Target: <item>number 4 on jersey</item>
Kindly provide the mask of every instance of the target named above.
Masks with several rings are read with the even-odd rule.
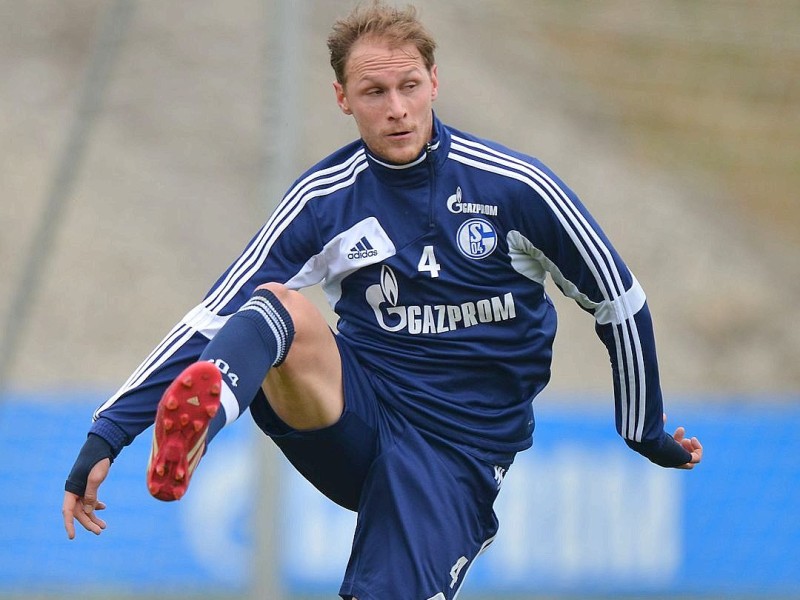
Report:
[[[424,248],[418,264],[418,271],[429,273],[432,278],[437,278],[441,269],[440,263],[439,265],[434,254],[434,249],[432,245],[426,245]]]

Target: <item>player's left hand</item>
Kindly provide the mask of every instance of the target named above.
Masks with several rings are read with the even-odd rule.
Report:
[[[703,454],[703,447],[697,437],[687,438],[684,427],[678,427],[673,435],[673,437],[685,450],[691,454],[691,460],[687,463],[676,468],[685,469],[693,469],[695,465],[701,462]]]
[[[673,437],[685,450],[691,454],[691,460],[683,465],[678,466],[677,468],[689,470],[693,469],[695,465],[701,462],[703,454],[703,448],[697,437],[686,438],[685,428],[681,426],[676,429]],[[662,417],[665,425],[667,421],[667,416],[665,412]]]

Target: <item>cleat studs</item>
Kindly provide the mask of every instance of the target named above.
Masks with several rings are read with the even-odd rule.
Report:
[[[205,443],[205,436],[211,419],[219,413],[222,384],[218,370],[207,365],[194,365],[189,367],[173,381],[159,404],[150,457],[148,464],[147,486],[151,495],[160,500],[168,502],[181,499],[185,495],[194,467],[199,459],[200,446]]]

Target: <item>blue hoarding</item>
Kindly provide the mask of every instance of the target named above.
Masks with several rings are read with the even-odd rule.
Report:
[[[513,594],[630,595],[687,593],[709,595],[800,596],[800,437],[800,407],[796,401],[771,402],[765,398],[721,402],[695,398],[671,404],[670,425],[687,424],[707,447],[703,465],[692,473],[657,468],[629,450],[614,433],[612,410],[596,400],[575,404],[557,396],[544,396],[537,404],[537,426],[534,449],[520,454],[506,477],[496,508],[502,525],[495,542],[469,569],[463,595]],[[109,529],[97,538],[80,530],[77,540],[67,541],[61,522],[60,507],[64,478],[83,439],[92,407],[104,400],[100,394],[53,398],[39,395],[16,395],[0,406],[0,508],[0,593],[51,591],[87,593],[109,589],[132,593],[169,593],[170,586],[184,594],[242,594],[250,585],[255,544],[253,512],[258,491],[254,444],[264,442],[247,418],[223,431],[198,471],[190,493],[179,504],[152,501],[143,484],[150,434],[143,435],[118,458],[103,489]],[[336,593],[347,558],[355,517],[319,495],[284,463],[280,486],[280,571],[287,593]]]
[[[0,596],[4,593],[54,592],[83,596],[108,589],[130,593],[227,593],[245,590],[250,576],[246,554],[253,543],[243,514],[249,514],[254,498],[245,491],[251,485],[243,473],[246,461],[236,461],[220,473],[216,460],[209,460],[209,475],[216,470],[219,481],[210,488],[223,491],[225,485],[232,485],[233,494],[209,493],[208,485],[198,485],[198,496],[185,503],[165,503],[153,500],[145,487],[144,477],[150,438],[148,430],[119,456],[99,494],[109,507],[100,514],[108,523],[108,529],[97,537],[78,527],[76,539],[67,540],[60,512],[65,478],[88,430],[90,414],[106,397],[89,393],[65,397],[61,394],[15,396],[0,405],[0,529]],[[232,429],[219,439],[220,455],[247,457],[251,444],[245,430]],[[223,501],[227,510],[220,510]]]
[[[613,413],[598,402],[566,405],[551,395],[538,404],[534,448],[519,455],[506,477],[496,507],[501,524],[497,539],[468,572],[463,594],[565,594],[583,597],[595,595],[700,594],[727,597],[735,593],[769,598],[800,596],[800,413],[797,403],[741,400],[735,403],[709,402],[699,398],[673,404],[670,425],[687,424],[703,441],[706,451],[702,466],[691,472],[660,469],[626,448],[613,429]],[[287,520],[294,534],[284,569],[294,589],[309,591],[330,590],[338,581],[332,563],[340,570],[345,566],[349,539],[344,532],[352,531],[353,517],[332,507],[306,484],[293,484]]]

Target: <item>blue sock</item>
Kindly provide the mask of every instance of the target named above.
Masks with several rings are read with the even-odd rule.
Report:
[[[256,396],[270,368],[280,365],[285,358],[294,337],[294,324],[288,312],[273,293],[265,289],[259,289],[225,324],[211,340],[202,353],[199,359],[214,362],[221,370],[224,382],[233,393],[238,404],[238,415],[228,415],[225,410],[220,410],[210,424],[208,442],[220,431],[227,421],[238,417],[248,408]]]

